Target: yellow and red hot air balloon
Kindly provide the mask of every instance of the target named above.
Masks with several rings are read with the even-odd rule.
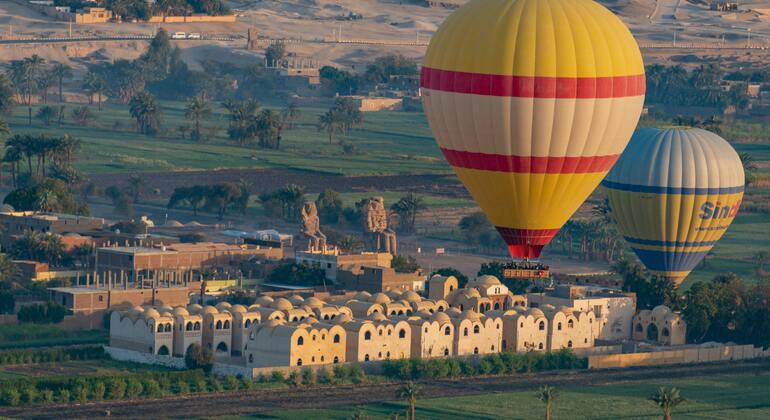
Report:
[[[649,270],[655,274],[670,279],[678,286],[722,236],[737,215],[743,195],[745,180],[742,163],[737,153],[729,143],[714,133],[695,128],[673,128],[669,129],[645,128],[636,131],[623,155],[602,183],[606,190],[610,208],[626,241]]]
[[[447,18],[432,38],[422,67],[421,84],[426,115],[437,142],[455,172],[501,234],[514,258],[538,257],[542,249],[601,181],[623,151],[637,123],[643,106],[645,87],[644,68],[639,48],[626,26],[610,11],[591,0],[471,0]]]

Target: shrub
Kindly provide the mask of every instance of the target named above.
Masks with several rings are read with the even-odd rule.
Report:
[[[71,398],[70,391],[66,389],[63,389],[59,390],[59,397],[58,401],[61,403],[67,403],[69,402]]]
[[[193,344],[188,347],[185,356],[185,365],[190,369],[202,369],[206,374],[210,373],[213,367],[214,359],[213,353],[208,348],[203,348],[197,344]]]
[[[209,387],[211,391],[216,392],[220,392],[224,390],[224,388],[222,384],[218,379],[214,377],[210,377],[209,380]]]
[[[284,373],[278,370],[276,370],[271,373],[270,381],[273,382],[284,382],[286,379]]]
[[[16,406],[20,404],[21,398],[20,394],[17,389],[11,388],[7,388],[0,393],[0,399],[4,405],[12,406]]]
[[[44,389],[40,394],[40,401],[44,403],[52,403],[54,400],[54,393],[52,390],[48,389]]]
[[[190,391],[188,383],[182,380],[179,380],[176,384],[176,393],[179,394],[186,394]]]
[[[297,370],[292,370],[288,376],[288,380],[289,384],[298,387],[302,384],[302,378],[300,374]]]
[[[321,367],[317,372],[317,382],[321,384],[334,383],[334,378],[332,370],[327,367]]]
[[[149,397],[158,397],[161,393],[161,388],[158,381],[150,378],[146,379],[142,382],[143,395]]]
[[[89,393],[89,391],[87,387],[83,385],[78,385],[80,386],[75,387],[73,391],[75,400],[79,402],[84,403],[88,401]]]
[[[336,381],[340,382],[344,382],[345,380],[349,379],[348,370],[344,367],[346,366],[338,364],[333,366],[333,375]]]
[[[264,383],[269,381],[269,377],[267,376],[263,373],[259,373],[256,379],[256,381],[260,383]]]
[[[206,381],[207,380],[200,378],[202,379],[198,379],[195,383],[195,391],[200,393],[201,392],[206,392],[208,389],[208,385]]]
[[[232,375],[228,375],[227,377],[226,375],[224,382],[224,386],[226,390],[238,390],[241,382],[237,377]]]
[[[315,385],[317,382],[317,375],[315,369],[311,367],[307,367],[303,369],[302,374],[302,384],[305,385]]]
[[[54,323],[58,323],[62,321],[67,311],[65,307],[56,303],[50,301],[43,304],[37,304],[27,305],[21,308],[17,315],[19,322],[30,322],[38,324]]]
[[[98,401],[104,399],[105,394],[106,390],[106,386],[104,382],[100,380],[98,380],[93,383],[92,394],[92,399]]]
[[[349,374],[351,381],[355,384],[359,384],[365,382],[365,374],[363,370],[360,365],[356,364],[349,365]]]
[[[119,378],[113,378],[109,383],[109,392],[108,394],[110,399],[115,400],[119,400],[123,399],[126,393],[126,383],[123,379]]]
[[[131,400],[136,399],[142,394],[143,388],[141,383],[138,379],[134,378],[129,378],[126,385],[126,394],[127,398]]]
[[[36,402],[38,394],[37,389],[33,386],[26,386],[23,390],[22,395],[23,399],[26,404],[32,404]]]

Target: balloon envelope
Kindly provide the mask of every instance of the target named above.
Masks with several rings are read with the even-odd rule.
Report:
[[[610,208],[622,234],[642,262],[652,273],[672,279],[678,286],[722,236],[737,215],[743,195],[745,181],[742,163],[738,155],[729,143],[714,133],[695,128],[674,128],[668,129],[646,128],[635,131],[628,147],[602,184],[606,189]]]
[[[421,83],[425,113],[436,140],[450,165],[505,240],[513,257],[538,257],[541,250],[602,180],[624,149],[638,121],[644,101],[645,83],[643,62],[636,42],[624,24],[606,8],[590,0],[471,0],[447,18],[432,39],[422,67]]]

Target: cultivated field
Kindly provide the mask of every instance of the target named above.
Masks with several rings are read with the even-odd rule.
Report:
[[[557,419],[661,419],[661,412],[654,404],[646,399],[659,386],[677,386],[688,400],[674,411],[675,419],[767,419],[770,415],[770,400],[766,391],[770,383],[770,375],[743,374],[694,379],[663,379],[636,383],[595,386],[572,386],[558,389],[559,394],[554,405],[553,417]],[[534,390],[507,392],[459,397],[418,400],[416,407],[416,417],[423,419],[543,419],[543,404],[538,401]],[[349,419],[352,413],[360,412],[372,419],[387,419],[396,412],[403,417],[408,407],[404,402],[388,402],[379,404],[319,410],[276,411],[258,415],[239,417],[239,419],[307,419]]]

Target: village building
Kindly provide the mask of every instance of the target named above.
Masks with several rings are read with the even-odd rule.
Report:
[[[454,336],[453,349],[452,354],[459,356],[468,355],[487,354],[500,352],[502,339],[502,319],[498,317],[486,316],[478,313],[470,309],[461,312],[455,308],[453,308],[446,312],[452,320],[456,332]]]
[[[341,267],[358,267],[365,266],[390,268],[393,256],[389,253],[381,252],[364,252],[350,255],[340,254],[336,248],[329,250],[321,250],[299,251],[295,253],[295,259],[298,264],[306,264],[310,266],[317,266],[325,272],[326,279],[336,283],[338,274]]]
[[[346,332],[346,361],[364,362],[391,359],[398,359],[409,358],[411,354],[411,331],[406,319],[388,318],[379,312],[367,319],[354,320],[345,315],[336,319],[335,323],[342,326]]]
[[[503,336],[501,344],[502,349],[506,351],[520,352],[539,351],[546,351],[549,341],[549,325],[550,321],[543,311],[537,308],[523,309],[525,308],[517,308],[504,311],[501,315],[503,322]]]
[[[641,310],[634,316],[633,323],[634,327],[633,334],[634,341],[646,341],[661,345],[671,346],[674,345],[682,345],[686,343],[686,323],[680,313],[672,311],[666,306],[660,305],[651,310]]]
[[[435,300],[439,299],[448,302],[451,307],[455,307],[462,311],[469,309],[479,313],[490,311],[506,310],[515,307],[527,308],[527,297],[512,294],[507,287],[500,282],[495,276],[484,275],[468,282],[464,288],[458,288],[458,280],[453,276],[447,277],[436,275],[429,280],[429,298]]]
[[[450,316],[443,312],[429,313],[421,312],[422,317],[410,317],[408,320],[411,330],[411,357],[427,358],[436,357],[446,357],[454,354],[454,346],[455,326]]]
[[[345,289],[365,291],[372,293],[387,292],[392,290],[401,291],[419,291],[423,289],[426,278],[421,272],[407,273],[396,272],[393,268],[387,267],[364,265],[354,265],[350,266],[343,266],[338,269],[336,282]]]
[[[198,314],[190,314],[188,310],[182,306],[178,306],[172,310],[175,327],[173,337],[173,355],[177,357],[184,357],[192,344],[202,345],[202,332],[203,318]]]
[[[207,348],[213,352],[216,358],[220,358],[230,356],[230,350],[232,346],[232,316],[228,310],[230,305],[220,303],[218,307],[208,306],[202,307],[196,304],[188,306],[188,312],[199,314],[202,318],[202,333],[201,346]]]
[[[65,214],[24,211],[17,212],[6,209],[0,212],[0,225],[2,233],[0,244],[6,251],[15,240],[27,231],[39,232],[63,235],[69,233],[77,233],[82,234],[101,229],[106,225],[105,219],[101,218]]]
[[[560,285],[553,292],[545,293],[528,293],[527,298],[531,307],[541,307],[545,305],[551,305],[557,308],[566,307],[576,311],[586,312],[593,311],[596,320],[593,324],[594,336],[597,340],[610,341],[622,341],[631,339],[631,324],[636,311],[636,294],[596,286]]]
[[[244,353],[247,367],[302,366],[341,363],[345,361],[346,347],[346,336],[345,331],[341,326],[318,322],[313,318],[305,322],[291,323],[281,320],[272,320],[262,323],[252,325],[252,330]]]
[[[172,314],[167,312],[161,313],[155,308],[138,306],[124,312],[116,311],[111,314],[110,321],[110,346],[132,350],[144,353],[163,355],[171,355],[174,340],[173,336],[174,320]]]

